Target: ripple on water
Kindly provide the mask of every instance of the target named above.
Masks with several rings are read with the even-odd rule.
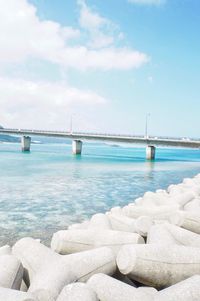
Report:
[[[163,149],[157,150],[157,161],[148,163],[145,159],[145,150],[140,148],[112,147],[101,145],[84,145],[82,158],[77,158],[71,155],[70,145],[33,145],[31,154],[24,154],[19,151],[19,144],[2,145],[0,147],[0,162],[1,166],[0,183],[0,241],[2,245],[8,242],[12,243],[23,236],[31,236],[39,238],[48,243],[54,231],[67,228],[69,224],[81,221],[98,212],[104,212],[115,206],[122,206],[140,196],[147,190],[153,191],[159,188],[166,188],[169,184],[178,183],[185,177],[191,177],[200,172],[200,150]]]

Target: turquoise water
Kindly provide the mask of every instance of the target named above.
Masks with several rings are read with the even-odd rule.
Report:
[[[89,144],[84,144],[82,156],[72,156],[70,145],[60,144],[32,145],[31,153],[21,153],[19,144],[0,144],[0,164],[1,168],[0,179],[0,245],[8,242],[12,243],[24,236],[33,236],[49,242],[53,232],[57,230],[66,228],[69,224],[81,221],[98,212],[104,212],[117,205],[124,205],[138,197],[148,190],[154,191],[159,188],[167,188],[168,184],[179,183],[185,177],[190,177],[200,172],[200,150],[166,149],[157,149],[156,162],[146,162],[145,157],[145,148],[113,147],[105,145]]]

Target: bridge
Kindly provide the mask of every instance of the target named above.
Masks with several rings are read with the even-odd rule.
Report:
[[[87,133],[81,132],[59,131],[34,130],[26,129],[0,128],[0,134],[6,134],[21,135],[21,143],[22,151],[30,151],[31,143],[31,136],[41,136],[61,138],[67,138],[72,140],[72,152],[76,155],[80,155],[82,151],[82,146],[83,140],[89,140],[109,142],[120,143],[141,144],[146,145],[146,160],[154,160],[155,158],[156,146],[178,147],[191,148],[200,148],[200,140],[186,139],[168,138],[145,136],[119,135],[113,134]]]

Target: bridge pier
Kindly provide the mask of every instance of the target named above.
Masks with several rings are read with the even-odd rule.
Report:
[[[72,153],[75,155],[81,155],[82,149],[82,141],[80,140],[73,140],[72,145]]]
[[[30,150],[31,142],[31,137],[29,136],[22,136],[21,141],[21,145],[22,151],[27,152],[31,151]]]
[[[146,148],[146,159],[149,160],[154,160],[155,158],[156,149],[155,146],[148,145]]]

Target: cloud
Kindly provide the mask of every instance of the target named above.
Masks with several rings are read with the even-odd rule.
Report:
[[[98,13],[94,12],[87,6],[85,1],[83,0],[78,0],[77,2],[81,9],[80,13],[80,17],[79,21],[82,27],[90,30],[96,28],[94,29],[102,27],[103,25],[107,25],[110,24],[110,21],[105,18],[101,17]]]
[[[81,8],[80,24],[85,30],[90,28],[91,36],[93,33],[93,39],[89,45],[83,42],[82,30],[75,28],[63,26],[57,22],[46,20],[40,20],[37,15],[37,11],[35,7],[25,0],[0,0],[1,9],[0,12],[0,64],[22,63],[29,59],[38,59],[57,64],[66,68],[73,68],[79,70],[95,69],[100,70],[110,70],[114,69],[121,70],[125,70],[137,68],[148,62],[149,58],[146,54],[130,48],[122,47],[115,47],[114,43],[114,39],[112,35],[107,35],[104,30],[102,32],[102,26],[110,26],[108,20],[91,11],[86,5],[84,1],[78,1]],[[95,39],[95,31],[97,35]]]
[[[100,16],[97,12],[92,11],[90,7],[85,4],[87,3],[83,0],[78,0],[77,2],[80,7],[80,15],[79,22],[80,26],[84,29],[89,33],[89,37],[91,40],[89,44],[90,47],[96,48],[100,48],[109,46],[113,44],[115,40],[114,36],[114,31],[116,30],[116,26],[109,20],[105,18]]]
[[[52,128],[58,129],[62,128],[69,116],[73,110],[79,113],[84,109],[85,111],[89,108],[93,107],[95,108],[103,105],[107,103],[107,99],[91,91],[81,90],[70,86],[65,83],[59,82],[54,83],[45,81],[41,82],[36,82],[18,79],[0,78],[0,106],[1,124],[3,125],[23,127]]]
[[[160,5],[165,3],[167,1],[165,0],[128,0],[129,3],[137,4],[142,5]]]

